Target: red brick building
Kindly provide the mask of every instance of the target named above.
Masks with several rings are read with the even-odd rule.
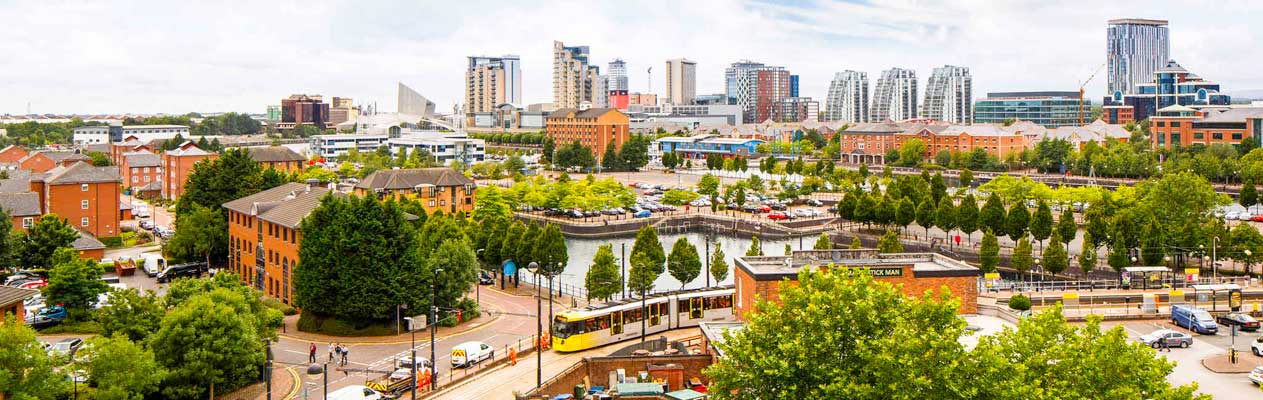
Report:
[[[174,200],[183,194],[188,177],[192,173],[194,165],[199,161],[217,158],[219,155],[201,149],[191,142],[185,142],[175,149],[164,152],[161,157],[161,163],[164,175],[161,192],[163,198]]]
[[[878,254],[875,249],[857,249],[853,250],[817,250],[793,251],[791,257],[779,256],[745,256],[736,258],[734,277],[736,292],[736,312],[741,319],[754,309],[756,298],[779,302],[779,290],[783,284],[795,285],[799,271],[805,268],[868,268],[877,279],[900,285],[904,293],[909,296],[918,296],[927,291],[947,287],[961,302],[960,314],[973,314],[977,312],[977,281],[981,273],[979,269],[963,262],[933,253],[906,253]]]
[[[449,214],[461,211],[468,213],[473,211],[476,185],[474,181],[453,168],[440,167],[375,171],[355,185],[354,194],[363,197],[374,195],[381,199],[389,197],[415,198],[421,201],[427,212],[431,214],[439,210]]]
[[[32,289],[27,289],[5,286],[0,286],[0,324],[4,323],[6,315],[13,314],[17,323],[21,324],[25,316],[24,300],[34,296],[40,291]]]
[[[123,182],[123,187],[128,188],[137,188],[144,187],[153,183],[161,181],[163,176],[162,171],[162,161],[161,156],[146,150],[142,150],[135,152],[125,153],[122,158],[122,162],[118,164]]]
[[[76,151],[37,151],[26,156],[18,160],[18,168],[29,170],[36,173],[43,173],[60,166],[68,166],[81,161],[91,163],[91,158]]]
[[[302,172],[306,158],[300,154],[284,146],[276,145],[277,146],[255,147],[248,148],[249,154],[252,159],[260,164],[263,169],[273,168],[281,172],[291,173],[292,172]]]
[[[611,140],[620,147],[629,140],[629,116],[616,109],[610,108],[594,108],[582,111],[575,109],[568,108],[555,111],[546,118],[546,135],[551,138],[558,148],[576,141],[593,151],[593,155],[598,161],[604,153]]]
[[[298,252],[301,237],[300,226],[302,219],[319,206],[321,198],[330,192],[328,188],[295,183],[286,184],[229,202],[223,205],[229,212],[228,222],[229,232],[229,270],[239,275],[243,282],[289,305],[292,300],[293,271],[299,263]]]
[[[11,145],[0,150],[0,163],[16,163],[23,158],[30,154],[23,146]]]
[[[67,220],[70,225],[77,227],[97,237],[110,237],[120,235],[120,207],[119,200],[121,179],[116,167],[96,167],[84,162],[77,162],[69,166],[59,166],[42,174],[33,174],[30,178],[30,192],[36,193],[42,206],[42,214],[54,214]]]
[[[1170,148],[1177,145],[1183,147],[1199,144],[1208,145],[1217,143],[1238,145],[1245,137],[1253,137],[1257,140],[1263,139],[1263,107],[1241,107],[1233,108],[1221,106],[1192,108],[1179,105],[1173,105],[1159,110],[1151,119],[1150,134],[1151,148]]]
[[[12,228],[24,231],[30,228],[43,213],[39,194],[32,192],[7,192],[5,193],[0,193],[0,209],[2,209],[11,217]]]

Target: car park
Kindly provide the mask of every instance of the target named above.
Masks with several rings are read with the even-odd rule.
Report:
[[[1257,331],[1260,327],[1260,323],[1252,317],[1247,314],[1239,312],[1232,312],[1220,316],[1216,318],[1216,322],[1221,325],[1228,327],[1236,326],[1239,331]]]
[[[1215,322],[1213,317],[1205,310],[1187,305],[1180,304],[1171,306],[1172,322],[1177,325],[1197,332],[1201,334],[1216,334],[1218,330],[1218,326]]]
[[[199,277],[205,268],[205,263],[186,263],[184,264],[170,265],[165,269],[157,274],[156,279],[159,283],[167,283],[177,278],[186,277],[190,277],[194,278]]]
[[[52,344],[48,348],[49,355],[56,357],[66,357],[68,359],[74,355],[83,344],[83,340],[79,338],[67,338]]]
[[[494,349],[485,343],[472,341],[459,344],[453,347],[451,353],[451,358],[452,366],[463,368],[475,365],[482,361],[487,360],[494,359]]]
[[[1159,329],[1149,334],[1140,336],[1140,341],[1146,345],[1155,348],[1162,348],[1165,341],[1166,347],[1175,347],[1188,348],[1192,343],[1192,336],[1186,333],[1181,332],[1169,329]]]

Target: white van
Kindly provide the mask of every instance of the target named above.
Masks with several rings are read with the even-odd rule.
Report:
[[[376,391],[363,385],[351,385],[334,391],[329,393],[326,398],[328,400],[375,400],[382,399],[382,395]]]
[[[138,264],[143,264],[142,267],[145,273],[151,277],[155,276],[167,267],[166,259],[160,253],[146,253],[139,256],[142,258],[138,262]]]
[[[484,360],[494,359],[494,349],[485,343],[481,342],[464,342],[452,348],[451,357],[453,367],[468,367],[476,364]]]

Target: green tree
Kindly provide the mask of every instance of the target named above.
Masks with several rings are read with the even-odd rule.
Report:
[[[697,186],[697,193],[708,196],[710,195],[717,194],[720,182],[714,175],[707,173],[701,177]]]
[[[1013,251],[1013,254],[1011,260],[1011,265],[1020,275],[1030,270],[1033,265],[1034,259],[1032,255],[1032,247],[1028,238],[1024,236],[1021,237]]]
[[[722,249],[720,243],[714,243],[715,250],[711,256],[709,268],[710,273],[716,284],[720,283],[727,278],[729,271],[729,266],[726,260],[726,256]]]
[[[956,211],[957,227],[961,232],[965,233],[967,239],[969,239],[974,231],[978,230],[979,224],[979,210],[975,199],[972,194],[967,194],[961,201]]]
[[[938,209],[935,213],[935,225],[945,231],[945,240],[951,241],[950,236],[951,232],[955,227],[957,221],[956,208],[950,197],[944,197],[939,203]]]
[[[129,340],[126,336],[120,334],[116,336],[101,336],[89,340],[89,347],[84,348],[87,358],[86,371],[91,378],[90,383],[96,387],[91,398],[105,400],[143,400],[146,396],[157,392],[166,372],[157,362],[153,352],[142,345]]]
[[[264,190],[270,189],[281,185],[289,181],[289,177],[285,173],[273,168],[266,168],[261,172],[260,179],[261,183],[259,189]],[[315,170],[320,168],[311,168]]]
[[[601,165],[605,170],[612,171],[620,171],[624,169],[623,163],[616,148],[617,144],[615,140],[611,139],[606,148],[605,152],[602,156]]]
[[[1004,236],[1007,231],[1005,222],[1007,218],[1005,209],[998,195],[994,192],[989,195],[980,212],[979,217],[979,223],[980,227],[986,230],[990,230],[997,235]]]
[[[235,148],[224,151],[218,158],[200,161],[194,164],[192,171],[186,180],[184,193],[179,198],[176,204],[177,219],[182,215],[190,213],[195,205],[220,212],[224,220],[227,221],[227,209],[223,208],[223,204],[258,192],[263,189],[262,167],[251,158],[247,149]],[[214,245],[210,252],[211,263],[220,264],[226,262],[228,254],[228,236],[227,229],[219,229],[219,237],[213,241]]]
[[[1115,238],[1110,247],[1110,252],[1107,258],[1107,264],[1113,269],[1120,274],[1120,279],[1124,268],[1131,264],[1128,255],[1128,249],[1120,238]]]
[[[862,247],[862,243],[859,237],[860,236],[854,236],[849,247],[849,249],[861,249]]]
[[[832,243],[827,233],[821,233],[821,234],[816,241],[812,249],[819,250],[828,250],[832,249]]]
[[[1032,237],[1039,242],[1042,249],[1043,241],[1051,236],[1054,220],[1050,208],[1046,202],[1041,199],[1038,203],[1036,211],[1031,218],[1029,224],[1029,229]]]
[[[632,253],[630,260],[630,267],[628,273],[628,289],[634,293],[650,293],[654,288],[654,284],[661,273],[661,265],[656,263],[651,259],[649,253]]]
[[[905,229],[915,220],[917,210],[913,202],[909,198],[905,197],[900,199],[899,199],[895,214],[895,223]]]
[[[937,203],[947,196],[946,189],[946,185],[941,173],[942,172],[936,172],[933,176],[930,182],[930,193],[935,203]]]
[[[1042,263],[1044,270],[1054,275],[1064,272],[1069,266],[1068,252],[1065,245],[1062,242],[1059,233],[1054,232],[1051,236],[1048,246],[1042,253],[1043,257]]]
[[[223,214],[219,211],[193,204],[187,212],[177,215],[175,222],[175,233],[169,241],[164,245],[164,249],[174,261],[206,261],[209,265],[211,253],[216,249],[226,247],[226,243],[219,242],[227,240],[227,236],[222,234],[228,230]]]
[[[1060,235],[1064,242],[1068,244],[1074,240],[1077,235],[1078,226],[1075,220],[1072,208],[1066,206],[1059,217],[1055,228],[1057,233]]]
[[[928,237],[928,230],[934,226],[937,220],[935,203],[927,197],[917,206],[916,217],[916,222],[925,229],[927,239]]]
[[[560,276],[564,271],[568,261],[568,253],[566,247],[565,239],[557,225],[550,223],[542,229],[534,254],[535,261],[540,264],[548,276]]]
[[[158,331],[162,319],[166,311],[160,300],[152,290],[142,294],[135,288],[113,289],[108,293],[107,305],[97,310],[95,319],[101,324],[102,336],[111,337],[117,334],[122,335],[133,341],[142,342],[152,333]]]
[[[1095,267],[1097,262],[1097,249],[1092,243],[1090,233],[1086,233],[1083,242],[1078,260],[1078,264],[1085,278],[1086,279],[1090,273]]]
[[[27,232],[17,252],[20,264],[27,268],[46,268],[52,266],[50,260],[56,250],[71,247],[73,242],[78,236],[78,232],[67,223],[65,219],[61,218],[54,214],[45,214],[39,218]]]
[[[1085,225],[1085,237],[1091,236],[1094,241],[1093,245],[1098,247],[1108,243],[1110,227],[1106,214],[1102,206],[1094,204],[1087,209],[1084,215]]]
[[[1248,179],[1243,185],[1239,195],[1239,203],[1243,206],[1248,208],[1258,203],[1258,193],[1253,181]]]
[[[747,256],[762,256],[763,252],[758,236],[752,236],[750,246],[745,254]]]
[[[1166,254],[1165,244],[1168,236],[1158,226],[1152,219],[1145,219],[1149,222],[1143,224],[1141,240],[1142,246],[1141,256],[1145,265],[1155,266],[1164,264],[1164,258]]]
[[[963,168],[959,173],[959,187],[964,188],[970,187],[973,181],[973,175],[972,171],[968,168]]]
[[[632,248],[631,255],[633,256],[639,253],[645,253],[649,261],[658,266],[658,274],[661,274],[663,266],[667,259],[666,254],[657,235],[656,229],[649,225],[646,225],[639,230]]]
[[[984,231],[980,249],[980,265],[983,272],[988,273],[994,273],[999,262],[999,247],[998,238],[989,229]]]
[[[57,250],[52,259],[56,264],[49,273],[47,285],[42,290],[47,299],[48,304],[60,304],[65,306],[71,320],[83,320],[88,319],[91,310],[99,295],[108,291],[108,285],[100,279],[102,271],[93,260],[80,259],[75,251],[69,248],[62,248]]]
[[[1006,231],[1012,240],[1017,240],[1025,237],[1029,226],[1030,214],[1024,204],[1018,203],[1012,206],[1006,218],[1005,223]]]
[[[585,277],[585,286],[589,297],[608,301],[613,295],[621,292],[623,285],[620,268],[617,264],[610,243],[600,246]]]
[[[965,323],[955,315],[960,304],[946,292],[928,293],[911,298],[890,283],[875,279],[867,273],[846,269],[834,269],[823,273],[805,268],[798,276],[797,285],[783,285],[777,302],[758,300],[744,329],[727,335],[719,347],[725,356],[703,372],[712,379],[709,392],[714,399],[798,399],[821,398],[835,399],[922,398],[964,398],[956,387],[941,383],[962,381],[956,369],[941,366],[963,364],[967,353],[955,339],[963,334]],[[871,318],[872,315],[898,315],[898,318]]]
[[[516,253],[518,249],[530,246],[523,246],[523,243],[529,243],[531,239],[526,233],[527,228],[523,222],[515,219],[513,222],[507,224],[502,234],[503,236],[498,242],[500,248],[494,253],[502,258],[509,258],[514,259],[516,264],[524,266],[530,263],[524,258],[518,258]]]
[[[619,157],[623,165],[626,170],[636,171],[645,166],[649,160],[648,150],[650,145],[652,145],[651,140],[643,135],[638,134],[629,138],[620,149]]]
[[[198,294],[180,303],[164,317],[160,329],[150,336],[149,346],[159,364],[170,372],[163,381],[162,397],[176,399],[196,399],[230,392],[257,379],[259,369],[265,360],[262,338],[257,331],[258,324],[244,296],[239,292],[224,288],[217,288],[209,292]]]
[[[15,253],[21,245],[21,240],[16,239],[14,235],[15,233],[12,227],[12,220],[7,211],[0,209],[0,270],[8,268],[14,265],[14,261],[18,259],[19,255]]]
[[[687,238],[681,237],[674,243],[667,262],[668,270],[672,277],[681,283],[681,288],[698,277],[701,271],[702,264],[696,247],[688,242]]]
[[[54,371],[54,363],[36,337],[36,333],[13,314],[5,313],[0,321],[0,393],[7,399],[49,400],[69,397],[70,383],[63,374]]]
[[[303,268],[293,268],[293,303],[305,312],[351,321],[388,321],[395,317],[397,305],[406,305],[413,310],[422,310],[429,305],[430,291],[428,284],[433,278],[433,272],[423,267],[422,252],[412,225],[406,221],[398,204],[393,201],[381,202],[373,196],[362,198],[353,196],[348,198],[329,195],[321,199],[321,204],[303,219],[300,228],[303,234],[298,253]],[[436,215],[427,219],[426,227],[442,225],[447,218]],[[382,282],[391,282],[392,291],[380,291]]]
[[[548,162],[551,163],[553,159],[555,150],[555,143],[551,136],[546,136],[542,144],[542,151],[543,159]]]
[[[878,245],[878,249],[879,253],[901,253],[905,251],[902,244],[899,240],[897,233],[888,229],[880,239]]]
[[[923,140],[914,138],[904,142],[899,151],[898,155],[899,165],[911,167],[915,166],[921,161],[926,150],[926,145]]]

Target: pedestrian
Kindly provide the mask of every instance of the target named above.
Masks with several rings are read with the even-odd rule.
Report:
[[[335,343],[331,341],[328,345],[328,362],[330,363],[334,362]]]
[[[316,346],[314,342],[311,342],[309,348],[309,362],[311,363],[315,363],[316,361]]]
[[[1169,347],[1165,338],[1159,338],[1158,340],[1160,344],[1160,347],[1159,352],[1170,352],[1170,351]]]
[[[347,346],[343,348],[342,361],[342,365],[345,366],[349,363],[349,346]]]

